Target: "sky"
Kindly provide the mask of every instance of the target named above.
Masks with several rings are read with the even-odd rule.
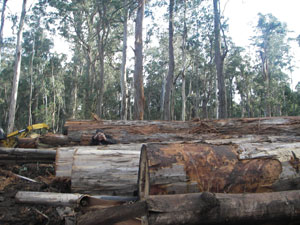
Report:
[[[299,27],[300,15],[299,11],[300,9],[300,0],[221,0],[221,10],[224,10],[224,15],[228,18],[229,30],[229,34],[232,38],[234,43],[239,46],[245,47],[250,45],[250,41],[249,38],[254,35],[253,31],[253,27],[257,25],[258,18],[257,14],[259,13],[266,14],[270,13],[274,16],[280,21],[286,23],[289,30],[294,32],[289,32],[289,36],[294,38],[300,35],[300,25]],[[292,74],[289,74],[292,82],[291,86],[294,90],[296,84],[300,81],[300,48],[296,42],[291,43],[296,68],[294,70]]]
[[[279,19],[279,21],[287,23],[288,29],[291,31],[295,31],[289,34],[290,37],[295,37],[300,35],[300,28],[299,24],[300,18],[300,0],[220,0],[221,4],[221,9],[226,17],[228,18],[229,30],[229,34],[232,38],[234,43],[239,46],[247,48],[250,44],[249,38],[254,35],[253,32],[253,28],[256,24],[258,19],[257,15],[259,12],[265,14],[270,13]],[[300,47],[295,42],[291,44],[292,46],[292,53],[294,54],[295,68],[292,74],[289,74],[291,78],[291,86],[293,89],[300,79]],[[68,50],[68,46],[61,37],[56,37],[54,41],[56,46],[55,50],[59,53],[66,53]],[[8,0],[8,9],[12,12],[20,12],[22,1],[20,0]],[[8,23],[5,24],[7,33],[8,33],[10,29]],[[28,6],[35,2],[35,0],[28,0]]]

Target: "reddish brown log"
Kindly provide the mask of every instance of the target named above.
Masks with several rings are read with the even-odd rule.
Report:
[[[270,118],[250,118],[218,120],[198,120],[185,122],[179,121],[95,121],[67,121],[65,125],[70,140],[79,143],[81,140],[82,135],[93,135],[97,129],[102,129],[106,133],[110,135],[121,143],[130,143],[137,142],[141,143],[152,142],[175,141],[188,140],[197,140],[205,138],[207,134],[220,136],[223,135],[258,135],[256,134],[263,135],[299,136],[300,132],[299,128],[300,124],[300,117],[274,117]]]
[[[297,166],[293,166],[295,161],[289,161],[294,154],[288,149],[292,148],[295,155],[299,155],[300,144],[298,143],[286,147],[282,144],[276,144],[262,143],[261,146],[248,144],[234,145],[213,145],[197,143],[183,143],[177,143],[159,144],[151,143],[143,146],[141,154],[139,173],[139,191],[140,197],[159,194],[175,194],[199,192],[206,191],[220,193],[268,192],[279,190],[284,185],[278,185],[284,183],[287,191],[298,187],[292,183],[300,179],[297,171]],[[261,147],[262,153],[258,151]],[[271,154],[267,155],[269,149]],[[254,154],[252,158],[250,152]],[[250,156],[245,159],[245,155]]]
[[[37,146],[36,144],[37,138],[17,138],[18,148],[36,148]]]

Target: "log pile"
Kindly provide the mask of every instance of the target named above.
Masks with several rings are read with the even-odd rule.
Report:
[[[73,224],[123,224],[153,224],[223,224],[256,223],[268,221],[300,221],[300,117],[282,117],[278,118],[256,118],[178,122],[154,121],[67,121],[65,125],[66,134],[57,141],[57,146],[70,145],[52,150],[51,160],[55,151],[55,168],[57,177],[71,179],[71,194],[66,195],[57,193],[46,195],[38,193],[19,193],[16,197],[21,204],[32,203],[67,206],[75,209]],[[115,145],[81,146],[88,144],[98,128],[106,134],[111,136],[119,142]],[[54,147],[56,141],[52,141]]]

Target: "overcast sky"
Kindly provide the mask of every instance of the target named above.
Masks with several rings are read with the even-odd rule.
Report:
[[[280,21],[286,23],[289,30],[294,32],[289,33],[289,37],[295,37],[300,35],[300,25],[299,27],[300,15],[299,11],[300,9],[300,0],[221,0],[222,5],[221,8],[224,9],[224,15],[229,18],[229,33],[233,40],[236,45],[245,47],[250,45],[249,37],[253,36],[253,27],[257,25],[258,18],[257,15],[259,12],[265,14],[270,13],[274,16]],[[295,66],[300,67],[300,48],[295,41],[294,43],[291,43],[292,47],[292,52],[295,58]],[[293,82],[292,84],[292,88],[295,88],[295,86],[300,79],[300,68],[295,68],[294,72],[290,74]]]

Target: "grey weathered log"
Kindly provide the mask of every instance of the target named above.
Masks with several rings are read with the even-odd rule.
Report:
[[[134,195],[137,191],[137,181],[138,167],[140,155],[141,144],[132,144],[130,145],[117,145],[76,147],[72,158],[66,159],[72,161],[72,171],[68,172],[61,169],[62,173],[67,174],[71,174],[72,192],[87,193],[97,195]],[[56,168],[62,168],[57,163]],[[69,165],[69,162],[65,163]],[[66,168],[70,168],[68,165]]]
[[[76,149],[75,147],[65,147],[63,148],[58,148],[56,152],[55,167],[55,173],[56,177],[71,177],[73,160],[73,156]]]
[[[36,192],[22,191],[18,191],[16,195],[15,196],[16,202],[20,203],[29,204],[49,205],[52,206],[68,206],[77,207],[83,204],[82,202],[85,201],[86,195],[80,194],[59,193],[47,192]]]
[[[46,205],[57,206],[69,206],[74,208],[81,207],[84,211],[88,211],[92,209],[91,207],[96,207],[100,208],[109,207],[122,204],[127,203],[131,201],[136,201],[137,199],[130,196],[125,197],[123,196],[93,196],[75,193],[74,194],[68,193],[39,192],[23,191],[18,191],[15,197],[17,203],[30,204]]]
[[[94,210],[90,211],[85,214],[78,216],[77,221],[77,225],[108,225],[127,220],[132,218],[139,217],[146,215],[147,211],[147,206],[145,201],[141,201],[132,204],[116,206],[102,209]]]
[[[244,143],[220,145],[206,144],[191,142],[183,142],[179,143],[152,143],[144,145],[141,154],[139,173],[139,197],[150,195],[161,194],[180,194],[206,191],[215,192],[237,193],[250,192],[265,192],[296,189],[300,186],[296,183],[300,176],[299,172],[300,143],[285,144],[281,143]]]
[[[283,192],[262,193],[250,194],[224,194],[218,193],[214,194],[218,204],[199,213],[199,206],[203,205],[203,200],[201,198],[201,193],[173,195],[148,196],[146,200],[149,212],[146,217],[143,218],[143,224],[154,225],[163,225],[174,224],[178,225],[205,224],[240,224],[244,222],[251,223],[266,221],[282,221],[283,223],[287,220],[299,220],[300,216],[300,191],[287,191]]]

